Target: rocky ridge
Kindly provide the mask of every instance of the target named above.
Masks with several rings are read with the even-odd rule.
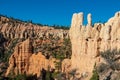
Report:
[[[41,38],[50,38],[52,36],[54,38],[58,38],[56,37],[63,38],[68,38],[68,30],[59,29],[55,29],[52,27],[45,26],[41,26],[36,24],[33,24],[29,22],[22,22],[18,20],[16,20],[2,16],[0,16],[0,31],[3,35],[4,37],[12,39],[15,38],[22,38],[27,39],[28,37]]]

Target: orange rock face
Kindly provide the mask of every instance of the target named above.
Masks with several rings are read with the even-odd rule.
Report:
[[[83,13],[78,13],[73,14],[73,16],[71,26],[69,33],[72,45],[72,54],[71,61],[72,69],[77,69],[78,74],[79,72],[79,78],[82,74],[82,76],[86,75],[89,77],[85,80],[89,80],[92,74],[92,72],[94,68],[95,63],[98,63],[102,61],[99,55],[101,51],[111,50],[115,49],[120,50],[120,18],[120,12],[117,12],[114,17],[110,18],[105,24],[99,23],[95,23],[93,27],[91,24],[92,24],[91,14],[88,15],[88,25],[86,27],[82,25],[83,21]]]
[[[68,38],[68,30],[56,29],[55,29],[52,27],[45,26],[41,26],[30,23],[21,22],[16,20],[14,20],[4,17],[0,16],[0,32],[2,32],[4,36],[4,37],[12,39],[15,38],[23,38],[27,39],[28,37],[41,38],[50,38],[52,36],[54,38],[58,38],[56,37],[63,38]]]
[[[9,59],[9,66],[6,73],[6,76],[10,74],[12,72],[16,74],[30,74],[37,75],[37,77],[39,77],[41,73],[42,68],[43,69],[47,70],[49,66],[50,69],[53,69],[54,67],[54,59],[49,59],[51,60],[45,59],[47,58],[43,55],[42,54],[41,52],[37,53],[33,53],[32,39],[31,41],[31,39],[27,39],[27,40],[18,44],[17,45],[15,48],[14,52]]]

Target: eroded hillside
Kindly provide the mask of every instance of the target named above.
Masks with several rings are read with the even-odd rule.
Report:
[[[57,27],[53,28],[55,27],[44,26],[39,24],[34,24],[30,22],[25,22],[15,19],[9,18],[2,16],[0,16],[0,77],[2,78],[9,75],[9,76],[13,78],[16,76],[13,74],[21,74],[25,73],[36,74],[37,72],[37,77],[39,77],[42,69],[49,70],[46,68],[50,67],[45,65],[44,68],[39,66],[42,66],[42,63],[43,63],[48,62],[45,64],[51,64],[53,63],[48,60],[55,59],[59,65],[63,63],[59,60],[62,60],[66,58],[70,58],[71,56],[71,44],[69,39],[68,30],[60,29],[56,29]],[[21,56],[23,55],[27,55],[28,52],[28,55],[32,55],[29,62],[24,61],[24,58],[28,60],[30,56]],[[39,65],[38,68],[37,68],[31,64],[37,64],[36,63],[38,59]],[[29,40],[25,45],[24,43],[29,37],[31,41],[32,40],[33,41],[29,44]],[[21,44],[22,45],[23,43],[22,50],[21,49],[19,45]],[[19,67],[22,65],[27,65],[23,67]],[[29,45],[32,45],[32,48],[29,48],[30,47]],[[30,49],[33,52],[29,52]],[[57,66],[60,68],[61,65]],[[30,64],[32,65],[30,67],[29,63]],[[27,72],[28,70],[29,69],[29,72]],[[28,46],[28,48],[27,47],[24,46]],[[42,59],[42,62],[39,62],[41,61]],[[28,51],[27,53],[25,52]],[[13,73],[10,72],[12,71]],[[58,28],[60,28],[59,26]],[[38,56],[37,54],[38,52]],[[8,67],[9,65],[9,69]],[[28,66],[29,68],[27,68]],[[17,51],[19,52],[16,52]],[[45,59],[45,62],[44,61]],[[32,63],[31,62],[32,60]],[[32,69],[33,68],[35,69]]]

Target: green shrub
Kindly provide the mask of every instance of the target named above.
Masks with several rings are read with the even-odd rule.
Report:
[[[119,67],[120,62],[119,64],[120,56],[119,58],[120,54],[120,51],[117,51],[116,49],[114,50],[110,51],[112,50],[108,50],[106,51],[101,53],[101,57],[105,59],[104,60],[107,62],[108,66],[110,66],[111,69],[115,71],[116,70],[120,70],[120,65]]]
[[[27,76],[24,74],[19,74],[13,79],[16,80],[27,80]]]
[[[97,67],[97,71],[98,73],[102,73],[107,70],[109,70],[110,66],[104,63],[102,63],[98,66]]]
[[[93,74],[90,80],[99,80],[99,76],[97,70],[93,70]]]

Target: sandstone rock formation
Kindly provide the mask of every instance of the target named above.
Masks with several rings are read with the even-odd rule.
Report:
[[[84,75],[87,75],[87,79],[86,77],[85,80],[89,80],[92,74],[93,68],[94,70],[94,65],[101,62],[102,60],[99,55],[101,51],[102,52],[103,52],[107,50],[111,50],[115,49],[120,50],[120,18],[120,12],[117,12],[114,17],[110,18],[105,24],[99,23],[95,23],[93,27],[92,24],[91,14],[88,14],[88,25],[86,27],[82,25],[83,21],[83,13],[78,13],[73,14],[71,25],[71,27],[69,33],[72,45],[72,54],[71,61],[72,69],[77,69],[77,73],[79,73],[79,76],[77,77],[84,77]]]
[[[88,14],[87,18],[88,22],[88,25],[91,26],[92,26],[92,20],[91,16],[92,18],[91,14]]]
[[[55,68],[54,63],[55,59],[51,58],[49,59],[45,59],[47,58],[43,55],[42,54],[41,52],[37,53],[33,53],[33,50],[32,41],[29,37],[28,39],[23,42],[22,42],[18,44],[17,45],[15,48],[14,52],[9,59],[9,66],[7,70],[6,75],[7,76],[12,73],[17,74],[30,74],[37,75],[37,77],[39,77],[41,73],[41,71],[42,69],[47,70],[49,69],[47,68],[52,69],[54,69]]]
[[[23,38],[27,39],[28,37],[41,38],[48,38],[52,36],[54,38],[58,38],[56,37],[63,38],[68,38],[68,30],[59,29],[55,29],[52,27],[45,26],[41,26],[36,24],[28,23],[17,20],[12,19],[10,18],[11,19],[1,16],[0,17],[0,31],[4,36],[4,37],[12,39],[15,38]]]
[[[71,63],[70,59],[64,59],[62,62],[62,72],[66,73],[70,72],[71,68]]]

